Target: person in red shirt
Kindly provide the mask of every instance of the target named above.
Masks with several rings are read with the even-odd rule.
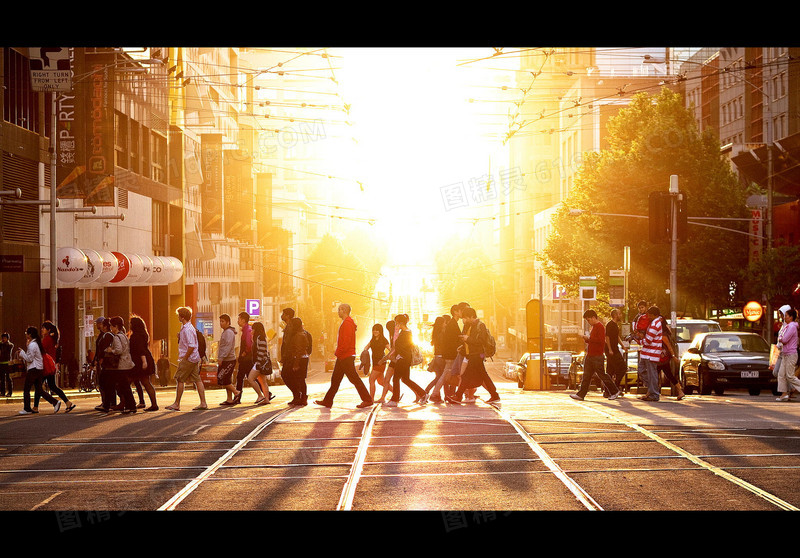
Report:
[[[589,335],[583,335],[587,345],[587,349],[584,361],[584,369],[583,378],[578,392],[570,395],[571,398],[582,401],[588,392],[593,376],[597,375],[608,391],[610,401],[622,396],[622,392],[604,370],[605,328],[594,310],[589,309],[582,315],[592,329]]]
[[[370,406],[374,403],[367,389],[359,377],[355,367],[356,343],[356,331],[357,327],[354,321],[350,316],[351,308],[348,304],[341,304],[337,310],[342,323],[339,329],[335,353],[336,359],[329,389],[322,400],[315,400],[315,404],[330,408],[342,380],[345,375],[355,387],[362,401],[357,407],[362,408]]]

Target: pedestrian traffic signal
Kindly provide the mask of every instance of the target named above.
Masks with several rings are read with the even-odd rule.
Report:
[[[671,194],[667,192],[652,192],[649,196],[649,240],[654,243],[670,243],[672,239],[672,197],[676,196],[677,225],[676,229],[678,242],[686,242],[688,229],[685,193]]]

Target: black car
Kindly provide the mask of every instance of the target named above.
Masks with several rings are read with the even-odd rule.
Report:
[[[704,396],[712,392],[721,396],[727,388],[746,388],[751,395],[758,395],[762,389],[768,389],[777,395],[777,381],[769,367],[770,346],[765,339],[756,333],[731,331],[727,332],[711,332],[698,334],[681,358],[680,369],[681,380],[685,393],[690,394],[696,389]]]

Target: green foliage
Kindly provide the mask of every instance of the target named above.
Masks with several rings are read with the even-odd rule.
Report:
[[[631,246],[630,301],[641,298],[665,307],[668,303],[670,244],[654,244],[649,241],[647,219],[620,216],[570,215],[569,209],[580,209],[592,212],[648,216],[648,195],[654,191],[668,191],[671,175],[679,176],[679,189],[686,196],[689,217],[747,217],[745,205],[747,193],[720,152],[719,142],[713,135],[700,133],[691,114],[684,106],[681,96],[665,88],[658,95],[639,94],[608,123],[608,149],[587,155],[576,176],[574,186],[555,215],[547,245],[539,255],[549,276],[563,284],[576,286],[580,275],[598,276],[598,292],[606,292],[609,270],[622,268],[623,246]],[[679,246],[678,257],[679,314],[701,315],[709,304],[725,304],[729,297],[729,284],[740,276],[740,272],[747,264],[747,237],[736,233],[690,224],[688,242]],[[729,228],[742,227],[734,222],[709,222]]]

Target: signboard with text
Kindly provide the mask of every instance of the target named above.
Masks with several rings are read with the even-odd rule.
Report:
[[[71,81],[71,75],[69,49],[64,47],[30,47],[29,51],[31,86],[34,91],[43,92],[69,92],[72,86]]]

